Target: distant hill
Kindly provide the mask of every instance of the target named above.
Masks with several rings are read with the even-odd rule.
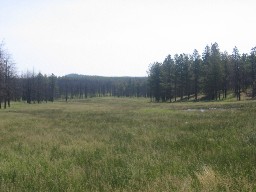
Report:
[[[83,78],[88,77],[92,77],[96,78],[94,77],[105,78],[136,78],[140,79],[143,78],[147,78],[146,76],[142,77],[144,76],[140,77],[128,76],[107,76],[91,75],[85,75],[73,73],[65,75],[62,77],[75,78]]]

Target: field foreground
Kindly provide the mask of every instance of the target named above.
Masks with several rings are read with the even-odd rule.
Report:
[[[152,103],[144,99],[97,98],[67,103],[63,102],[29,105],[15,102],[9,110],[0,110],[0,191],[256,191],[256,102],[252,101],[235,102],[167,103]]]

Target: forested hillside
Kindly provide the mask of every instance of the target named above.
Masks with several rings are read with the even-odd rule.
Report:
[[[227,97],[227,92],[233,92],[239,101],[241,98],[241,93],[244,93],[248,96],[254,98],[256,95],[256,47],[251,49],[251,53],[249,54],[244,53],[240,54],[237,47],[234,48],[231,55],[226,52],[221,52],[217,43],[215,43],[210,46],[206,46],[204,51],[201,56],[196,48],[192,54],[175,54],[174,57],[168,55],[162,63],[156,62],[151,65],[149,69],[149,88],[151,97],[155,99],[155,101],[176,101],[179,97],[179,100],[190,100],[193,96],[193,100],[199,100],[199,95],[207,100],[219,100]]]

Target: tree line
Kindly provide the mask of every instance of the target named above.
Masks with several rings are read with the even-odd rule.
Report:
[[[147,97],[147,77],[111,77],[91,76],[72,74],[61,77],[58,77],[53,74],[49,76],[43,75],[39,72],[36,76],[34,73],[28,72],[27,74],[17,78],[17,83],[18,81],[20,91],[18,91],[19,95],[15,96],[28,103],[36,103],[51,101],[53,102],[56,99],[61,99],[66,101],[74,99],[82,99],[90,97],[104,97],[108,96],[121,97]]]
[[[54,74],[46,75],[29,71],[18,76],[15,69],[15,64],[8,53],[4,48],[3,44],[0,44],[0,108],[5,108],[10,107],[10,101],[24,101],[30,103],[52,102],[57,99],[61,99],[67,101],[74,99],[82,99],[90,97],[104,97],[108,96],[121,97],[148,97],[157,102],[162,101],[193,100],[197,101],[201,99],[214,100],[219,100],[227,97],[228,93],[233,92],[238,100],[240,100],[242,92],[253,98],[256,96],[256,47],[251,49],[250,54],[240,54],[236,46],[231,55],[226,52],[221,52],[217,43],[215,43],[210,46],[206,46],[204,51],[201,56],[196,48],[192,54],[175,54],[174,57],[168,55],[162,63],[156,62],[150,65],[148,72],[148,77],[113,77],[91,76],[72,74],[60,77],[55,76]]]
[[[10,107],[10,101],[23,101],[30,104],[33,103],[52,102],[55,100],[63,100],[68,101],[74,99],[82,99],[92,97],[105,97],[109,96],[118,97],[148,97],[147,82],[147,77],[113,77],[91,76],[72,74],[60,77],[55,76],[54,74],[48,75],[43,75],[41,72],[37,73],[29,71],[20,75],[17,75],[13,62],[6,55],[2,48],[0,51],[0,109],[3,103],[4,108]]]
[[[175,54],[173,58],[170,54],[167,56],[162,63],[156,62],[150,65],[148,72],[149,90],[149,94],[152,99],[158,102],[161,101],[167,101],[188,100],[193,99],[197,102],[199,99],[214,100],[218,100],[226,98],[228,93],[233,92],[239,101],[241,98],[241,93],[244,93],[253,98],[256,96],[256,47],[252,48],[250,54],[245,53],[241,54],[236,46],[231,55],[226,52],[221,52],[217,43],[215,43],[210,46],[206,46],[201,56],[196,48],[192,54]]]
[[[147,97],[147,77],[113,77],[91,76],[71,74],[57,79],[58,85],[58,90],[59,98],[66,99],[64,100],[70,99],[77,98],[98,97],[110,96],[119,97]]]
[[[18,75],[15,68],[15,64],[12,59],[11,56],[5,48],[4,43],[0,43],[0,108],[6,108],[11,106],[11,101],[23,101],[29,103],[53,102],[55,100],[61,99],[67,101],[74,99],[82,99],[90,97],[104,97],[108,96],[121,97],[148,97],[147,81],[147,77],[113,77],[91,76],[72,74],[60,77],[55,76],[54,74],[48,75],[44,75],[41,73],[36,73],[33,71],[28,71],[20,75]]]

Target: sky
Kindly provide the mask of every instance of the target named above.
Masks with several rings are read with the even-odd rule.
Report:
[[[256,0],[251,0],[0,0],[0,41],[4,42],[5,46],[15,62],[18,73],[24,73],[32,70],[48,75],[52,73],[58,76],[74,73],[88,75],[115,76],[147,76],[148,67],[151,63],[163,61],[168,54],[192,53],[195,48],[202,54],[206,45],[217,42],[221,51],[227,51],[231,54],[233,49],[236,45],[241,53],[250,53],[251,48],[256,47]]]

